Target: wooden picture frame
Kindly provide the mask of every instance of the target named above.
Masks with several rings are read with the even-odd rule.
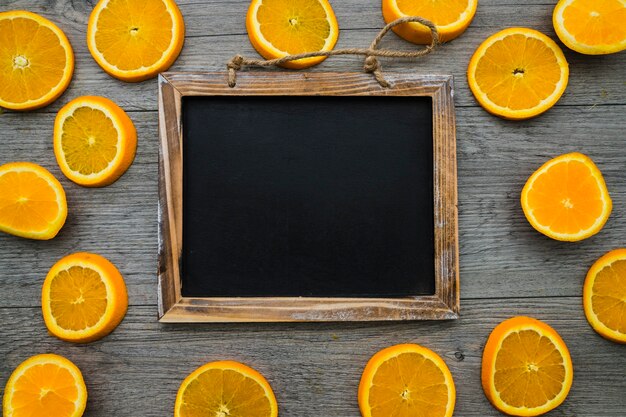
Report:
[[[159,169],[158,317],[160,322],[223,322],[332,321],[427,320],[456,319],[459,315],[459,279],[456,142],[452,76],[404,74],[384,74],[392,87],[383,89],[371,75],[362,73],[240,72],[234,89],[228,86],[226,73],[165,73],[159,76],[159,134],[160,138]],[[183,297],[181,291],[180,262],[182,247],[182,196],[183,180],[181,103],[184,96],[208,96],[271,95],[277,96],[294,95],[308,96],[321,95],[412,96],[431,96],[433,109],[433,135],[435,263],[435,295],[398,298],[225,297],[200,298]]]

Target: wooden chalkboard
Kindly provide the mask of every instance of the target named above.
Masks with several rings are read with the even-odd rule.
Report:
[[[159,78],[160,132],[159,313],[161,321],[320,321],[343,320],[438,319],[458,317],[458,267],[455,135],[451,77],[388,75],[393,87],[384,89],[366,75],[315,73],[241,73],[235,88],[228,87],[224,73],[168,73]]]

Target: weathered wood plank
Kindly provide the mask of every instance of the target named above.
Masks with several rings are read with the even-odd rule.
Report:
[[[600,106],[596,107],[563,107],[531,122],[512,123],[490,116],[478,108],[457,108],[459,217],[461,298],[481,298],[580,295],[586,270],[602,253],[625,244],[626,227],[622,208],[626,206],[626,178],[623,173],[626,157],[622,147],[623,133],[626,129],[626,106]],[[2,117],[0,164],[15,160],[30,160],[48,167],[61,181],[67,190],[70,211],[68,221],[58,237],[48,242],[36,242],[0,234],[0,254],[3,261],[0,270],[0,289],[12,296],[0,298],[0,306],[37,306],[41,284],[49,267],[59,258],[72,251],[91,250],[111,258],[120,268],[127,279],[131,305],[156,303],[157,208],[157,166],[158,140],[156,112],[131,112],[139,134],[137,158],[129,171],[114,185],[100,189],[88,189],[77,186],[62,176],[53,157],[51,140],[54,115],[5,113]],[[542,162],[553,156],[569,151],[582,151],[591,156],[603,171],[614,203],[613,213],[602,233],[585,241],[573,244],[553,241],[535,232],[525,220],[519,204],[519,194],[526,179]]]
[[[458,396],[455,416],[500,416],[486,401],[480,385],[480,369],[482,350],[489,332],[500,321],[512,315],[532,315],[547,322],[558,330],[571,350],[575,371],[573,388],[567,401],[550,416],[621,416],[626,408],[626,377],[626,348],[598,337],[585,322],[579,298],[546,299],[490,300],[465,301],[461,319],[453,322],[341,324],[193,325],[164,325],[156,323],[156,306],[131,308],[119,328],[102,341],[82,346],[68,344],[47,335],[38,308],[0,309],[0,323],[11,323],[0,328],[0,386],[4,386],[9,374],[22,360],[36,353],[53,352],[67,356],[82,369],[89,391],[88,416],[149,416],[160,417],[172,415],[175,394],[182,379],[195,368],[208,361],[228,358],[242,361],[263,372],[275,390],[282,417],[358,417],[356,391],[361,372],[368,358],[379,349],[399,342],[416,342],[431,348],[444,357],[455,379]]]
[[[174,396],[181,380],[189,371],[209,360],[234,357],[264,372],[277,392],[282,416],[359,416],[355,398],[359,375],[368,357],[383,346],[408,341],[425,344],[444,356],[454,375],[458,392],[456,416],[498,416],[482,395],[479,382],[480,354],[488,333],[498,321],[515,314],[531,314],[555,326],[571,348],[575,367],[575,381],[569,400],[551,416],[621,416],[626,408],[626,349],[603,340],[587,327],[578,298],[587,267],[603,252],[625,244],[626,160],[623,143],[626,126],[626,53],[600,57],[583,56],[564,49],[571,68],[570,85],[557,107],[537,119],[513,124],[493,117],[478,108],[466,84],[465,70],[472,52],[487,35],[507,26],[530,26],[555,38],[550,19],[555,0],[481,0],[475,21],[464,35],[420,61],[382,62],[385,70],[427,73],[446,73],[455,75],[457,118],[462,319],[453,323],[400,323],[272,325],[162,325],[156,323],[157,114],[156,80],[130,85],[110,78],[92,61],[85,44],[86,21],[95,1],[29,0],[0,0],[0,11],[21,8],[39,12],[57,22],[68,34],[77,55],[76,75],[68,92],[52,106],[30,114],[0,113],[0,163],[16,160],[31,160],[50,168],[67,189],[70,210],[68,224],[52,242],[35,242],[0,234],[0,390],[14,367],[29,355],[49,351],[66,355],[83,369],[90,392],[88,416],[172,416]],[[131,307],[119,329],[102,341],[85,346],[68,345],[47,335],[39,311],[40,288],[48,268],[60,257],[75,250],[91,250],[107,256],[120,267],[128,284]],[[522,184],[535,167],[551,156],[575,150],[589,154],[604,172],[615,209],[603,232],[577,245],[552,241],[533,231],[524,219],[518,201]],[[52,155],[52,122],[57,109],[72,98],[86,93],[111,97],[130,112],[139,132],[138,156],[127,174],[109,188],[89,190],[75,185],[62,177]],[[187,43],[173,71],[220,70],[234,53],[256,56],[245,33],[243,16],[249,0],[178,0],[187,23]],[[379,1],[331,0],[342,29],[338,47],[367,46],[382,24]],[[334,57],[312,71],[355,71],[362,66],[358,58]],[[392,34],[382,44],[391,48],[412,48]],[[507,298],[566,296],[571,298]]]
[[[460,38],[441,46],[435,53],[417,60],[382,60],[383,70],[427,74],[452,74],[455,78],[455,101],[457,106],[477,106],[468,87],[465,74],[471,54],[487,36],[503,28],[513,26],[528,26],[539,30],[556,39],[551,21],[553,5],[539,2],[524,4],[510,2],[506,4],[495,0],[481,1],[474,22]],[[65,103],[78,95],[91,94],[107,96],[128,110],[157,110],[156,80],[132,84],[113,79],[103,72],[91,57],[86,46],[86,24],[94,1],[80,2],[18,0],[0,4],[0,11],[15,8],[24,8],[41,13],[58,23],[67,34],[75,50],[77,64],[73,82],[63,97],[39,112],[55,112]],[[229,1],[209,1],[187,0],[178,2],[186,21],[187,35],[184,49],[171,71],[209,71],[224,70],[226,62],[238,52],[248,56],[258,56],[248,41],[245,28],[245,13],[249,2],[245,0]],[[622,70],[626,65],[626,53],[603,56],[586,56],[571,51],[563,46],[571,71],[569,85],[558,106],[581,105],[626,104],[626,79]],[[379,0],[366,4],[358,0],[342,0],[333,2],[342,32],[337,47],[367,47],[384,24]],[[359,71],[362,66],[362,58],[341,56],[328,59],[310,71]],[[414,46],[391,33],[383,42],[383,47],[409,49]],[[268,71],[261,69],[249,69],[255,71]]]

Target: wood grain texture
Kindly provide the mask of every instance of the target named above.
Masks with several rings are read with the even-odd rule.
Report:
[[[589,57],[570,51],[562,45],[554,33],[551,18],[555,1],[533,0],[526,2],[482,0],[471,25],[463,35],[451,42],[441,45],[434,53],[419,59],[396,60],[380,59],[384,71],[444,74],[452,74],[455,78],[455,103],[457,107],[478,106],[468,87],[465,74],[470,57],[479,44],[491,34],[506,27],[525,26],[540,30],[556,40],[563,49],[571,69],[569,85],[558,106],[584,105],[626,104],[626,86],[622,71],[626,63],[626,53]],[[47,0],[1,0],[0,10],[23,8],[40,13],[56,22],[66,33],[74,49],[76,57],[75,77],[62,99],[38,112],[55,112],[65,103],[86,91],[96,95],[105,95],[127,110],[157,110],[156,80],[130,84],[115,79],[104,73],[91,57],[86,47],[86,25],[95,0]],[[170,71],[208,71],[225,70],[227,61],[238,53],[253,57],[259,57],[248,41],[245,26],[245,15],[249,0],[182,0],[177,2],[184,17],[186,26],[186,39],[182,53]],[[379,0],[340,0],[333,3],[341,31],[336,48],[367,47],[384,25]],[[360,71],[364,60],[358,57],[340,56],[328,59],[310,71]],[[390,33],[380,46],[394,49],[411,49],[412,45]]]
[[[394,343],[410,341],[421,343],[441,354],[450,366],[459,392],[455,417],[500,416],[488,405],[479,387],[480,352],[490,330],[500,321],[515,314],[530,314],[555,326],[572,350],[576,376],[569,399],[549,416],[620,417],[626,408],[626,348],[600,339],[584,321],[580,297],[585,273],[594,260],[610,249],[626,245],[626,153],[623,149],[626,129],[626,53],[597,57],[584,56],[564,49],[571,70],[569,86],[556,107],[536,119],[515,123],[492,117],[478,107],[467,87],[465,72],[471,54],[483,39],[504,27],[529,26],[556,38],[550,21],[555,0],[481,0],[472,26],[460,37],[419,61],[381,61],[385,71],[420,73],[449,73],[455,76],[457,125],[460,259],[462,319],[452,322],[438,323],[158,325],[156,296],[158,139],[157,80],[130,85],[108,77],[91,58],[85,45],[86,23],[95,0],[0,0],[0,10],[27,9],[41,13],[59,24],[71,40],[77,59],[76,73],[68,91],[53,105],[29,114],[0,113],[0,163],[28,159],[49,168],[65,186],[70,207],[69,219],[57,238],[49,242],[35,242],[0,234],[0,390],[15,366],[33,353],[54,352],[68,356],[84,370],[90,395],[86,417],[124,416],[141,417],[171,416],[176,389],[185,375],[206,361],[224,358],[238,359],[262,371],[276,389],[282,417],[359,417],[355,398],[359,375],[367,359],[377,350]],[[62,256],[77,250],[94,251],[108,257],[120,268],[127,282],[131,307],[119,329],[100,342],[84,346],[69,345],[47,335],[38,309],[41,285],[49,267]],[[55,112],[72,98],[87,94],[106,95],[128,110],[138,130],[138,150],[134,164],[120,180],[107,188],[90,190],[75,185],[62,176],[52,154],[52,126]],[[576,245],[553,241],[535,232],[524,219],[518,196],[527,177],[549,157],[576,150],[590,155],[603,172],[615,206],[606,227],[597,235]],[[248,0],[178,0],[187,25],[187,40],[173,71],[221,70],[235,53],[256,56],[245,35],[244,15]],[[379,1],[331,0],[342,29],[338,47],[367,46],[383,24]],[[336,56],[311,71],[359,71],[363,60]],[[392,34],[382,46],[412,48]]]
[[[412,320],[446,320],[458,318],[460,305],[457,188],[456,135],[452,77],[444,75],[386,74],[385,78],[389,86],[384,89],[370,74],[356,73],[245,73],[238,78],[236,86],[229,87],[224,73],[188,72],[174,73],[168,72],[159,76],[159,202],[158,309],[160,322],[220,322],[351,321]],[[206,96],[255,96],[269,96],[426,96],[432,99],[432,124],[434,217],[434,267],[435,290],[434,295],[384,299],[366,298],[264,297],[198,298],[182,297],[180,268],[183,242],[183,131],[181,105],[183,97]]]
[[[181,93],[163,76],[159,74],[159,137],[160,141],[159,164],[158,239],[158,273],[157,277],[158,287],[157,295],[159,318],[163,317],[181,298],[180,258],[182,251],[182,231],[183,227],[182,214],[182,178],[183,174],[182,149]]]
[[[626,152],[620,151],[626,129],[626,106],[563,107],[529,122],[511,123],[491,116],[478,108],[457,108],[460,269],[462,299],[479,298],[550,296],[581,296],[585,272],[597,258],[610,249],[625,245],[626,224],[622,207],[626,207]],[[110,258],[126,276],[131,305],[156,305],[157,208],[158,152],[158,116],[156,112],[129,112],[138,130],[137,156],[129,171],[110,187],[90,190],[77,186],[62,175],[53,157],[52,144],[53,113],[7,113],[0,115],[1,163],[17,160],[30,160],[49,168],[65,187],[69,204],[69,217],[58,237],[48,242],[36,242],[0,234],[0,251],[3,261],[0,270],[0,289],[11,297],[0,297],[0,306],[38,306],[41,286],[47,271],[54,262],[71,251],[86,250],[98,252]],[[519,203],[519,195],[528,176],[546,160],[553,156],[570,151],[581,151],[591,156],[603,172],[614,203],[614,210],[605,228],[597,235],[587,240],[574,244],[553,241],[535,232],[525,219]]]
[[[222,359],[234,359],[254,367],[267,377],[277,396],[280,417],[359,417],[356,395],[360,375],[367,361],[376,351],[393,343],[412,342],[428,346],[444,358],[454,377],[458,395],[455,416],[468,417],[501,416],[488,404],[480,386],[480,367],[482,351],[489,332],[498,322],[515,314],[532,315],[545,321],[559,331],[571,351],[574,367],[574,382],[568,400],[549,416],[618,417],[623,416],[626,361],[626,349],[597,336],[586,323],[578,298],[536,299],[464,301],[461,319],[450,322],[388,323],[211,324],[157,324],[154,306],[131,307],[128,314],[117,330],[101,341],[83,346],[70,345],[46,334],[39,309],[0,309],[0,322],[30,323],[28,327],[0,326],[0,384],[4,385],[10,371],[29,355],[42,352],[56,352],[73,360],[83,370],[89,394],[86,416],[131,416],[160,417],[171,416],[177,388],[186,375],[205,362]]]

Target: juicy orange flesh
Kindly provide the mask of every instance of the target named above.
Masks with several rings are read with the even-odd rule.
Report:
[[[533,330],[522,330],[510,334],[504,339],[496,357],[494,381],[494,385],[502,401],[513,407],[522,407],[535,408],[543,405],[554,399],[562,390],[566,372],[562,355],[550,339]]]
[[[404,14],[410,16],[420,16],[429,20],[438,25],[442,26],[450,24],[458,21],[462,13],[467,11],[469,0],[428,0],[424,1],[406,0],[396,0],[397,8]]]
[[[92,269],[79,266],[73,266],[65,270],[60,271],[53,279],[50,289],[50,303],[51,315],[55,318],[57,325],[66,330],[80,331],[93,327],[101,318],[105,314],[107,305],[107,294],[106,287],[99,273]]]
[[[575,37],[577,41],[587,45],[595,45],[612,44],[623,42],[626,37],[626,8],[623,3],[617,0],[576,0],[563,11],[563,24],[566,30]]]
[[[605,267],[598,272],[595,278],[592,289],[592,308],[599,320],[611,330],[626,334],[626,260],[617,260]]]
[[[173,36],[172,27],[173,21],[162,0],[143,0],[139,1],[111,0],[100,14],[97,23],[97,29],[95,35],[95,42],[98,51],[103,54],[106,61],[121,70],[128,71],[152,66],[159,61],[169,46]]]
[[[271,415],[271,405],[269,400],[266,396],[265,391],[256,381],[234,370],[209,369],[202,373],[185,388],[180,409],[181,417],[225,416],[230,417],[266,417]]]
[[[417,353],[403,353],[386,361],[379,366],[373,379],[372,385],[369,389],[369,403],[373,417],[410,416],[438,417],[446,414],[448,399],[448,388],[445,382],[445,376],[434,362]]]
[[[0,175],[0,223],[10,228],[20,230],[39,231],[46,230],[52,222],[56,220],[59,210],[55,191],[48,182],[32,172],[17,172],[13,171]]]
[[[266,40],[279,50],[292,54],[321,50],[326,45],[326,40],[330,35],[331,29],[326,12],[318,0],[264,0],[258,9],[256,17],[260,25],[260,30]]]
[[[100,110],[88,107],[80,107],[70,116],[64,120],[62,130],[61,145],[66,162],[72,171],[87,175],[100,172],[107,168],[117,154],[118,133],[112,121]]]
[[[603,209],[602,195],[596,179],[592,174],[588,166],[579,161],[566,161],[554,165],[545,173],[536,178],[528,194],[528,205],[532,210],[532,215],[539,224],[557,233],[571,234],[590,229],[602,215]]]
[[[66,60],[65,51],[55,33],[50,29],[41,25],[35,21],[27,18],[16,17],[18,18],[0,20],[0,99],[13,103],[21,103],[41,98],[58,85],[63,77]]]
[[[15,382],[11,405],[14,417],[51,416],[60,417],[73,415],[76,406],[74,402],[78,399],[79,393],[72,375],[68,370],[53,364],[43,364],[30,367]]]
[[[478,62],[475,73],[476,81],[482,92],[496,105],[514,110],[534,108],[554,93],[561,78],[561,70],[554,52],[543,42],[537,39],[520,34],[512,34],[490,45]]]

